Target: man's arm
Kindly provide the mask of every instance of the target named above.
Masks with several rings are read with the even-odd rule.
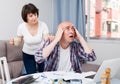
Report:
[[[80,42],[80,43],[82,46],[85,52],[86,53],[81,52],[82,54],[82,58],[87,61],[92,61],[96,60],[96,56],[93,50],[84,39],[78,31],[79,30],[75,29],[76,33],[76,37]]]
[[[62,36],[64,29],[60,27],[58,27],[58,29],[54,38],[52,42],[47,46],[43,48],[43,53],[42,54],[43,58],[47,58],[50,54],[56,45],[60,40]]]
[[[57,43],[54,39],[49,45],[44,48],[43,47],[43,51],[42,54],[43,58],[47,58],[50,54],[56,45]]]
[[[80,42],[86,53],[91,53],[92,51],[92,49],[84,39],[78,31],[79,30],[75,29],[76,33],[76,40],[77,38]]]
[[[36,51],[35,55],[35,59],[37,63],[40,63],[44,61],[44,59],[48,57],[53,50],[57,43],[58,43],[62,36],[62,34],[64,30],[63,29],[59,27],[56,33],[55,37],[51,37],[54,39],[50,39],[47,35],[47,38],[43,40],[45,41],[43,42],[42,43],[42,47],[37,51]],[[50,40],[51,40],[51,41],[50,42]]]
[[[48,45],[50,44],[50,40],[48,39],[44,40],[41,42],[41,44],[42,45],[39,50],[36,51],[34,57],[35,55],[35,61],[38,63],[40,63],[44,61],[44,59],[42,55],[44,54],[42,54],[43,52],[43,48]]]

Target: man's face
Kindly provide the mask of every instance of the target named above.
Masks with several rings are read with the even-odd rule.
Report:
[[[74,41],[75,35],[75,29],[73,25],[69,23],[64,25],[64,29],[63,36],[62,37],[65,42],[69,42],[70,43]]]

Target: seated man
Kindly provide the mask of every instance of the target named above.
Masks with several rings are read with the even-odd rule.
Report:
[[[94,52],[92,48],[90,48],[84,39],[78,31],[73,25],[71,22],[62,22],[58,27],[58,29],[55,36],[53,40],[51,40],[48,38],[44,43],[42,47],[42,48],[39,49],[35,54],[35,58],[37,63],[41,63],[41,62],[45,61],[45,65],[44,70],[47,71],[72,71],[81,73],[82,72],[81,69],[82,64],[83,60],[86,61],[92,61],[96,60],[96,57]],[[76,39],[78,40],[75,40]]]

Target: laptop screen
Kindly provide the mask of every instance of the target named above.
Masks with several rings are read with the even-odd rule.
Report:
[[[120,67],[120,66],[118,66],[120,63],[120,58],[116,58],[114,59],[104,60],[98,70],[96,74],[93,79],[95,82],[100,82],[101,80],[100,76],[102,75],[100,74],[105,74],[105,70],[106,68],[110,68],[111,69],[110,78],[116,77],[114,76],[117,74]]]

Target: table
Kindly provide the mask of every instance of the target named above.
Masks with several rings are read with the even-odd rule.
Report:
[[[54,72],[50,71],[52,72],[47,72],[39,73],[31,74],[23,76],[21,76],[17,78],[13,79],[6,84],[12,84],[12,82],[23,78],[29,76],[33,75],[31,76],[36,79],[33,83],[30,84],[53,84],[54,81],[54,84],[58,84],[58,82],[62,82],[62,84],[98,84],[102,84],[100,83],[96,83],[92,80],[94,79],[86,78],[85,79],[86,75],[89,75],[89,72],[83,73],[82,74],[78,73],[71,72],[57,71],[52,71]],[[119,84],[120,82],[120,80],[114,78],[112,79],[111,80],[111,84]],[[75,79],[76,79],[80,80],[81,78],[82,82],[82,83],[81,82],[81,81],[77,81],[76,83],[72,83],[76,81],[73,79]],[[66,80],[71,80],[69,82],[65,81],[63,81],[63,79]],[[74,81],[71,81],[72,78]],[[94,74],[93,72],[92,74]]]
[[[57,78],[60,80],[61,80],[60,77],[63,77],[66,76],[68,79],[70,75],[71,77],[74,76],[73,74],[76,74],[76,73],[72,73],[72,74],[68,72],[64,72],[65,75],[63,76],[63,73],[61,75],[60,72],[57,73],[57,72],[55,73],[52,72],[52,74],[51,74],[51,72],[48,72],[46,73],[46,72],[45,73],[43,72],[43,73],[35,73],[35,74],[29,74],[32,75],[34,78],[38,78],[34,82],[30,84],[52,84],[54,78],[56,77]],[[82,84],[101,84],[101,83],[96,83],[93,81],[93,79],[90,79],[90,78],[83,78],[81,77],[82,78]],[[23,78],[29,76],[30,75],[20,76],[20,77],[13,79],[6,84],[12,84],[12,82]],[[111,84],[119,84],[120,83],[120,80],[119,79],[115,79],[115,78],[111,79]],[[73,84],[73,83],[70,83],[70,82],[62,82],[62,84]],[[78,75],[77,74],[75,78],[80,77],[79,73]],[[57,75],[55,75],[55,77],[52,76],[52,74],[57,74]],[[54,81],[54,84],[58,84],[59,83]],[[48,76],[50,76],[51,78],[53,78],[53,79],[48,78]],[[74,83],[74,84],[80,84],[80,83]],[[68,76],[66,76],[67,74]],[[49,75],[47,76],[47,75]],[[72,75],[72,76],[71,76]]]
[[[35,78],[38,78],[32,83],[30,84],[52,84],[53,80],[46,78],[48,77],[43,76],[43,73],[37,73],[33,74],[29,74],[31,75]],[[82,83],[81,84],[97,84],[95,83],[94,83],[92,79],[84,78],[82,78]],[[30,75],[24,75],[26,76],[21,76],[17,78],[13,79],[6,84],[12,84],[12,82],[23,78],[28,76]],[[62,84],[73,84],[70,82],[68,82],[62,81]],[[58,82],[54,82],[54,84],[58,84]],[[73,83],[75,84],[79,84],[81,83]],[[56,77],[58,77],[57,75]],[[48,73],[49,75],[49,72]],[[68,74],[69,74],[69,73],[68,72]],[[67,75],[67,77],[68,77],[68,76]],[[59,79],[60,79],[60,78],[59,77]]]

